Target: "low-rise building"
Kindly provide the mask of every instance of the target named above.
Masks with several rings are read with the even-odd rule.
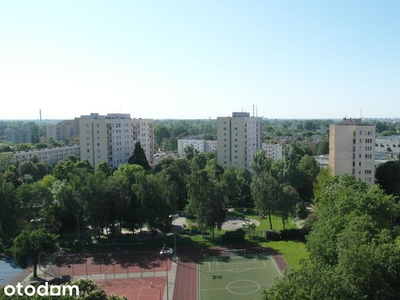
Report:
[[[70,155],[80,155],[80,149],[79,145],[74,145],[72,146],[67,146],[48,148],[36,149],[24,151],[19,151],[14,154],[15,158],[16,158],[17,162],[22,162],[26,160],[30,160],[37,156],[38,160],[46,163],[50,165],[53,165],[66,158]]]
[[[194,139],[179,139],[177,140],[178,148],[178,154],[183,155],[184,153],[184,149],[189,146],[193,146],[193,148],[199,152],[212,152],[217,151],[217,141],[215,140],[206,140],[200,139],[202,140]]]

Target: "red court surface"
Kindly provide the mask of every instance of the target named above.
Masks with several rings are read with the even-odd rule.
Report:
[[[125,297],[129,300],[162,300],[163,298],[166,280],[166,277],[158,277],[156,278],[140,278],[126,279],[128,278],[120,279],[114,279],[103,281],[95,281],[95,283],[101,286],[106,292],[108,296],[114,294]]]
[[[91,256],[77,255],[64,257],[58,261],[58,262],[47,267],[46,275],[52,277],[59,277],[68,276],[73,277],[80,276],[103,275],[105,274],[107,278],[112,278],[117,274],[125,274],[128,278],[130,273],[137,273],[141,274],[148,273],[153,273],[155,277],[155,272],[165,272],[167,263],[167,269],[171,270],[171,260],[166,261],[158,256],[146,255],[131,257],[124,257],[124,255],[109,254],[105,254],[101,256]],[[119,278],[122,276],[116,276]]]
[[[186,247],[181,249],[180,254],[180,259],[178,264],[177,269],[173,299],[176,300],[197,300],[197,267],[198,251],[193,247]]]
[[[163,300],[164,292],[166,285],[166,271],[171,272],[172,261],[163,259],[158,253],[151,252],[112,253],[80,254],[71,254],[60,256],[56,258],[52,257],[54,263],[46,267],[45,277],[66,277],[75,278],[88,277],[103,288],[108,295],[114,294],[125,297],[130,300]]]

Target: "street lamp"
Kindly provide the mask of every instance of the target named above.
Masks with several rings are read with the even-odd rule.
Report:
[[[174,234],[173,232],[174,238],[174,248],[173,261],[176,262],[176,238],[175,225],[175,221],[178,217],[180,215],[176,214],[172,215],[172,214],[168,216],[171,218],[173,218],[173,226]]]
[[[169,288],[168,271],[168,255],[170,255],[174,253],[173,249],[166,247],[165,248],[165,243],[160,252],[160,255],[164,255],[165,253],[166,261],[166,278],[167,296],[167,300],[169,300]]]

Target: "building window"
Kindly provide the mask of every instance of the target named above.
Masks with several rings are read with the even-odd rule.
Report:
[[[362,130],[360,130],[359,133],[360,137],[362,134]]]
[[[364,174],[371,174],[372,173],[371,170],[364,170]]]
[[[372,163],[370,162],[365,162],[365,167],[371,167]]]
[[[366,135],[372,135],[372,131],[366,131]]]
[[[365,139],[365,143],[372,143],[372,139]]]
[[[370,154],[365,154],[365,159],[371,159],[372,157],[372,155]]]

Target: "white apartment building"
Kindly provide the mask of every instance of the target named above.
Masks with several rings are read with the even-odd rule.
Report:
[[[348,119],[344,118],[341,124],[337,124],[330,125],[329,148],[329,165],[332,169],[333,175],[351,174],[370,184],[374,184],[375,168],[375,126],[361,124],[361,119]]]
[[[80,147],[81,160],[87,159],[95,167],[99,163],[105,161],[112,167],[117,167],[121,164],[127,163],[133,153],[134,147],[136,142],[140,142],[150,166],[154,167],[154,121],[151,119],[131,119],[130,114],[114,114],[100,115],[96,113],[79,117]]]
[[[31,130],[18,130],[6,129],[5,132],[5,140],[8,141],[15,143],[13,144],[26,143],[31,143],[32,141]]]
[[[72,146],[67,146],[50,148],[36,149],[24,151],[19,151],[14,154],[14,156],[19,163],[28,160],[32,159],[36,156],[39,160],[48,164],[53,165],[66,158],[70,155],[80,155],[79,145],[74,145]]]
[[[212,152],[217,151],[217,141],[213,140],[206,140],[186,139],[178,139],[177,141],[178,149],[178,153],[180,154],[184,154],[184,149],[188,146],[193,146],[194,149],[200,152]]]
[[[264,149],[266,151],[267,157],[272,159],[274,161],[278,160],[283,158],[283,154],[282,149],[283,151],[283,145],[281,144],[274,144],[262,143],[262,149]],[[290,146],[289,144],[288,146]]]
[[[56,125],[51,125],[53,124],[46,125],[46,139],[52,138],[57,141],[63,141],[67,142],[73,137],[79,134],[79,121],[77,118],[74,120],[65,120]]]
[[[230,165],[237,167],[243,167],[249,169],[252,158],[252,153],[262,148],[262,135],[261,131],[262,123],[262,118],[258,117],[250,117],[250,113],[246,112],[233,112],[231,117],[217,117],[217,161],[221,166],[226,167]]]

